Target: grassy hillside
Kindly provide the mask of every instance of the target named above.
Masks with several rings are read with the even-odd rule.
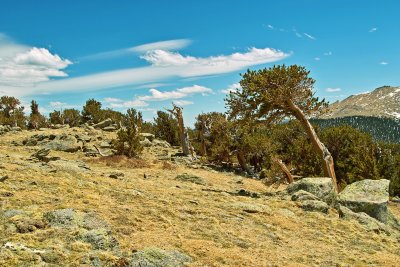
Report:
[[[35,266],[44,263],[59,266],[66,263],[70,266],[115,266],[125,266],[124,261],[133,252],[155,247],[167,250],[176,250],[189,255],[193,260],[188,266],[395,266],[400,260],[400,245],[395,237],[368,231],[355,221],[339,220],[337,211],[331,209],[327,215],[320,213],[303,211],[295,202],[267,195],[274,188],[268,188],[260,181],[246,178],[230,173],[223,173],[201,168],[197,164],[192,167],[159,159],[158,155],[176,153],[174,149],[147,148],[142,161],[136,161],[111,158],[86,158],[82,152],[70,153],[52,151],[49,156],[60,158],[64,164],[45,163],[34,160],[29,156],[39,148],[20,145],[22,140],[33,133],[25,131],[18,133],[9,133],[0,137],[0,148],[2,152],[0,159],[1,173],[9,178],[0,183],[1,220],[0,243],[0,266]],[[49,218],[49,212],[61,209],[72,209],[77,212],[91,216],[90,225],[107,225],[106,237],[112,234],[112,239],[100,239],[100,232],[94,239],[82,238],[82,233],[88,233],[85,229],[54,227],[43,223],[44,218]],[[175,177],[184,173],[199,176],[201,182],[186,181]],[[257,193],[257,198],[235,194],[241,189]],[[10,243],[25,249],[12,253],[4,247]],[[100,133],[103,139],[112,137],[112,133]],[[3,215],[18,212],[22,212],[12,218]],[[399,207],[391,205],[393,212],[399,214]],[[52,130],[51,133],[58,134],[66,130]],[[80,133],[82,129],[74,129],[75,133]]]

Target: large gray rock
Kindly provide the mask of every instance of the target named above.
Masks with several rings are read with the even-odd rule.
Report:
[[[102,129],[109,126],[113,124],[113,123],[112,119],[108,118],[108,119],[102,121],[98,123],[93,125],[94,128],[98,129]]]
[[[364,212],[370,216],[384,223],[387,223],[389,218],[389,214],[387,205],[389,200],[389,185],[390,181],[383,179],[379,180],[375,180],[365,179],[366,180],[359,181],[349,185],[339,194],[337,203],[348,208],[354,212]]]
[[[168,142],[164,140],[154,139],[152,142],[153,146],[157,146],[166,148],[170,148],[171,146]]]
[[[336,192],[332,182],[332,179],[323,177],[324,178],[304,178],[291,184],[287,187],[287,191],[289,194],[293,194],[298,191],[303,190],[310,193],[314,195],[320,199],[331,205],[335,202],[336,196]]]
[[[46,148],[57,151],[71,152],[75,152],[79,150],[81,147],[77,140],[74,136],[70,135],[59,135],[53,140],[44,145],[44,148]]]
[[[177,251],[166,251],[161,249],[155,248],[147,248],[145,250],[133,253],[129,262],[129,267],[184,267],[193,260],[187,255]]]
[[[389,231],[388,227],[384,224],[376,219],[371,217],[367,214],[363,212],[356,213],[347,208],[343,206],[339,206],[339,217],[346,220],[355,220],[357,221],[367,229],[367,230],[375,232],[384,232],[388,233]]]

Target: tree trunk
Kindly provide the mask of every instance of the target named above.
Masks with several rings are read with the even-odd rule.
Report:
[[[244,156],[243,151],[239,150],[238,149],[237,153],[236,153],[239,164],[243,170],[247,172],[248,174],[249,172],[249,170]]]
[[[179,132],[180,139],[182,148],[182,151],[185,156],[189,156],[190,153],[189,144],[188,138],[185,130],[182,112],[182,108],[175,105],[172,106],[175,107],[171,110],[167,110],[170,112],[175,116],[178,122]]]
[[[202,118],[200,122],[201,124],[201,128],[199,133],[200,137],[201,144],[200,151],[202,156],[206,156],[207,153],[206,148],[205,139],[204,137],[205,127],[203,119]]]
[[[315,131],[313,127],[304,114],[300,108],[291,101],[288,101],[289,108],[294,112],[294,116],[298,119],[306,131],[313,144],[314,148],[322,157],[324,164],[323,163],[324,174],[328,177],[332,178],[332,181],[337,192],[338,191],[337,182],[334,167],[334,163],[333,158],[330,152],[320,140]]]
[[[289,184],[294,182],[294,179],[292,175],[287,167],[283,162],[282,160],[276,157],[273,157],[272,159],[277,165],[278,163],[278,165],[285,174],[287,178],[287,180]]]

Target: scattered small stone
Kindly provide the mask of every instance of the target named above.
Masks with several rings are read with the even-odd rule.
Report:
[[[119,179],[120,177],[124,177],[124,173],[116,171],[112,172],[109,176],[111,178],[115,179]]]
[[[7,175],[2,176],[0,178],[0,182],[4,182],[10,177]]]
[[[260,197],[258,193],[254,192],[251,192],[244,189],[240,189],[236,194],[240,196],[244,196],[254,198],[258,198]]]

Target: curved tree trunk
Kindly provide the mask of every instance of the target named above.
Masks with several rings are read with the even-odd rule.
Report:
[[[277,157],[273,157],[272,159],[281,169],[285,174],[287,178],[287,180],[289,184],[294,182],[294,179],[292,175],[287,167],[283,162],[282,160]]]
[[[288,101],[289,108],[293,111],[294,115],[300,122],[306,131],[312,142],[315,150],[322,156],[324,173],[326,176],[332,178],[332,181],[337,192],[338,191],[337,182],[334,167],[334,163],[333,158],[330,152],[320,140],[315,131],[313,127],[304,114],[300,108],[291,101]]]

